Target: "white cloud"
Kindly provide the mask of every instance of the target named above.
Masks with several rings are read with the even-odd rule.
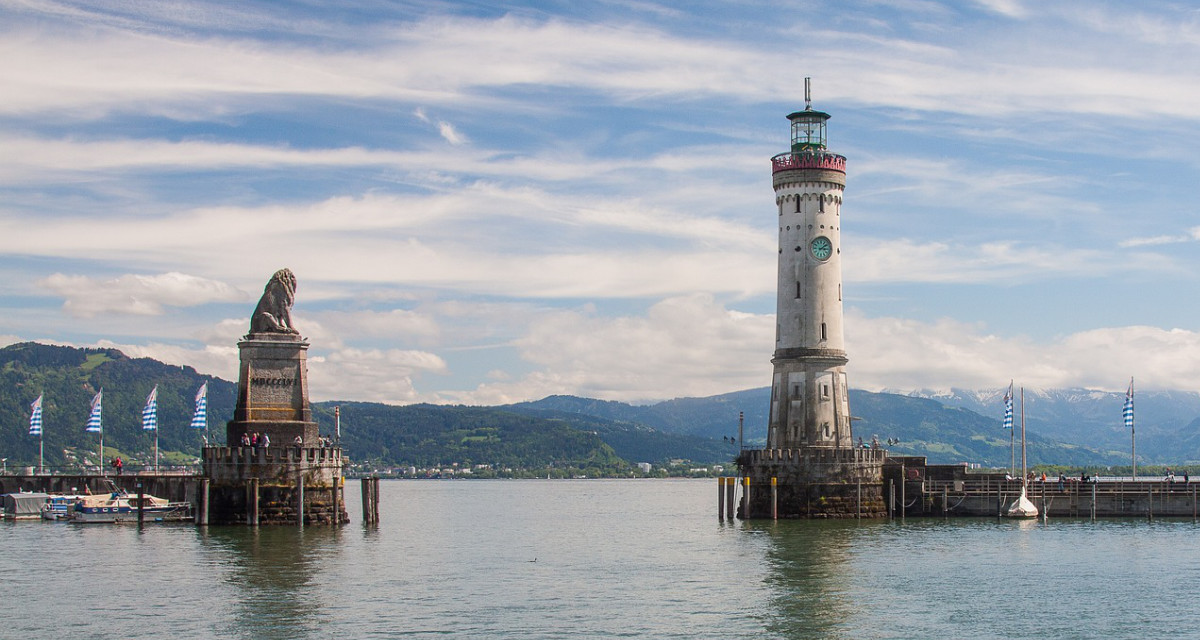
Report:
[[[86,318],[106,313],[144,315],[158,315],[164,313],[164,306],[182,307],[204,305],[212,302],[241,301],[247,297],[245,293],[222,282],[176,272],[155,275],[126,274],[117,278],[101,281],[85,276],[54,273],[37,284],[65,298],[63,308],[73,316]]]
[[[994,388],[1011,379],[1035,388],[1076,387],[1119,390],[1132,375],[1148,388],[1189,389],[1200,388],[1200,376],[1193,364],[1200,355],[1200,332],[1139,326],[1105,328],[1074,333],[1045,344],[1023,336],[999,336],[988,332],[983,325],[963,323],[946,318],[932,324],[897,318],[869,318],[854,310],[847,315],[846,343],[851,362],[848,367],[852,386],[873,390],[890,389],[908,391],[923,389]]]
[[[769,384],[774,317],[742,313],[726,308],[707,295],[699,294],[665,299],[652,306],[644,316],[601,317],[587,310],[549,312],[533,322],[526,334],[514,342],[521,352],[522,359],[539,367],[538,371],[515,381],[489,382],[461,398],[472,403],[495,404],[537,398],[560,392],[604,399],[632,401],[683,396],[703,396]]]
[[[313,400],[345,399],[350,400],[368,400],[396,404],[405,404],[423,401],[429,396],[423,397],[414,386],[414,379],[426,374],[445,374],[448,366],[440,357],[430,352],[393,349],[366,349],[345,348],[309,358],[310,390]]]

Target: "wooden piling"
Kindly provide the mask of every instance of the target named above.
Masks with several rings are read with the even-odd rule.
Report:
[[[750,479],[747,475],[742,478],[743,489],[742,500],[742,519],[750,519],[751,515],[749,510],[750,508]]]
[[[904,520],[906,513],[906,474],[905,467],[902,463],[901,468],[901,480],[900,509],[900,516],[902,521]]]
[[[731,522],[735,519],[735,514],[736,478],[731,477],[726,479],[726,519]]]
[[[136,487],[138,496],[138,502],[137,519],[139,528],[144,527],[144,509],[145,495],[143,485],[140,481],[136,483]]]
[[[260,501],[259,478],[251,478],[247,486],[247,524],[251,526],[259,526],[260,522]]]
[[[204,478],[200,480],[200,489],[197,495],[198,502],[199,502],[196,515],[196,523],[201,526],[207,526],[209,522],[209,479]]]
[[[331,522],[334,526],[341,525],[340,518],[340,488],[341,478],[335,474],[333,480],[331,494],[331,502],[333,509],[333,516]]]
[[[718,515],[719,521],[724,522],[725,518],[725,490],[726,478],[722,476],[723,477],[718,477]]]
[[[772,476],[771,480],[772,520],[778,520],[778,499],[777,478]]]
[[[362,480],[362,494],[363,520],[364,524],[378,524],[378,495],[379,477],[364,477]]]
[[[297,496],[297,525],[303,527],[304,523],[304,505],[305,501],[304,490],[304,477],[302,472],[298,472],[297,477],[297,488],[296,492]]]

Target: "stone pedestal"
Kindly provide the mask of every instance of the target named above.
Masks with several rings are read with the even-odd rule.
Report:
[[[239,342],[240,364],[238,395],[234,419],[227,424],[227,445],[240,446],[243,434],[266,433],[274,446],[292,446],[297,436],[301,437],[305,446],[315,445],[319,436],[318,425],[313,421],[308,399],[307,366],[307,351],[309,344],[298,335],[277,333],[252,333]]]
[[[776,478],[777,512],[779,518],[881,518],[887,516],[882,475],[886,452],[881,449],[804,447],[797,449],[768,449],[743,451],[738,460],[742,476],[748,480],[748,509],[739,505],[738,516],[743,519],[763,519],[773,517],[771,479]]]

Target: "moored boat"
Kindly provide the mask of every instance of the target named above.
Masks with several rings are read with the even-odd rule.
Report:
[[[112,493],[77,497],[70,514],[69,521],[77,523],[97,523],[138,522],[139,506],[145,520],[153,522],[184,521],[192,519],[192,505],[187,502],[170,502],[165,499],[145,494],[140,497],[116,489]]]

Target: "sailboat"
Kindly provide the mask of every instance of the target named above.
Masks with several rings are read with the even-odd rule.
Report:
[[[1027,496],[1028,479],[1026,453],[1025,422],[1023,396],[1023,386],[1021,392],[1021,416],[1022,438],[1022,483],[1020,496],[1008,506],[1004,513],[1006,517],[1021,518],[1036,518],[1039,514],[1038,509]]]

